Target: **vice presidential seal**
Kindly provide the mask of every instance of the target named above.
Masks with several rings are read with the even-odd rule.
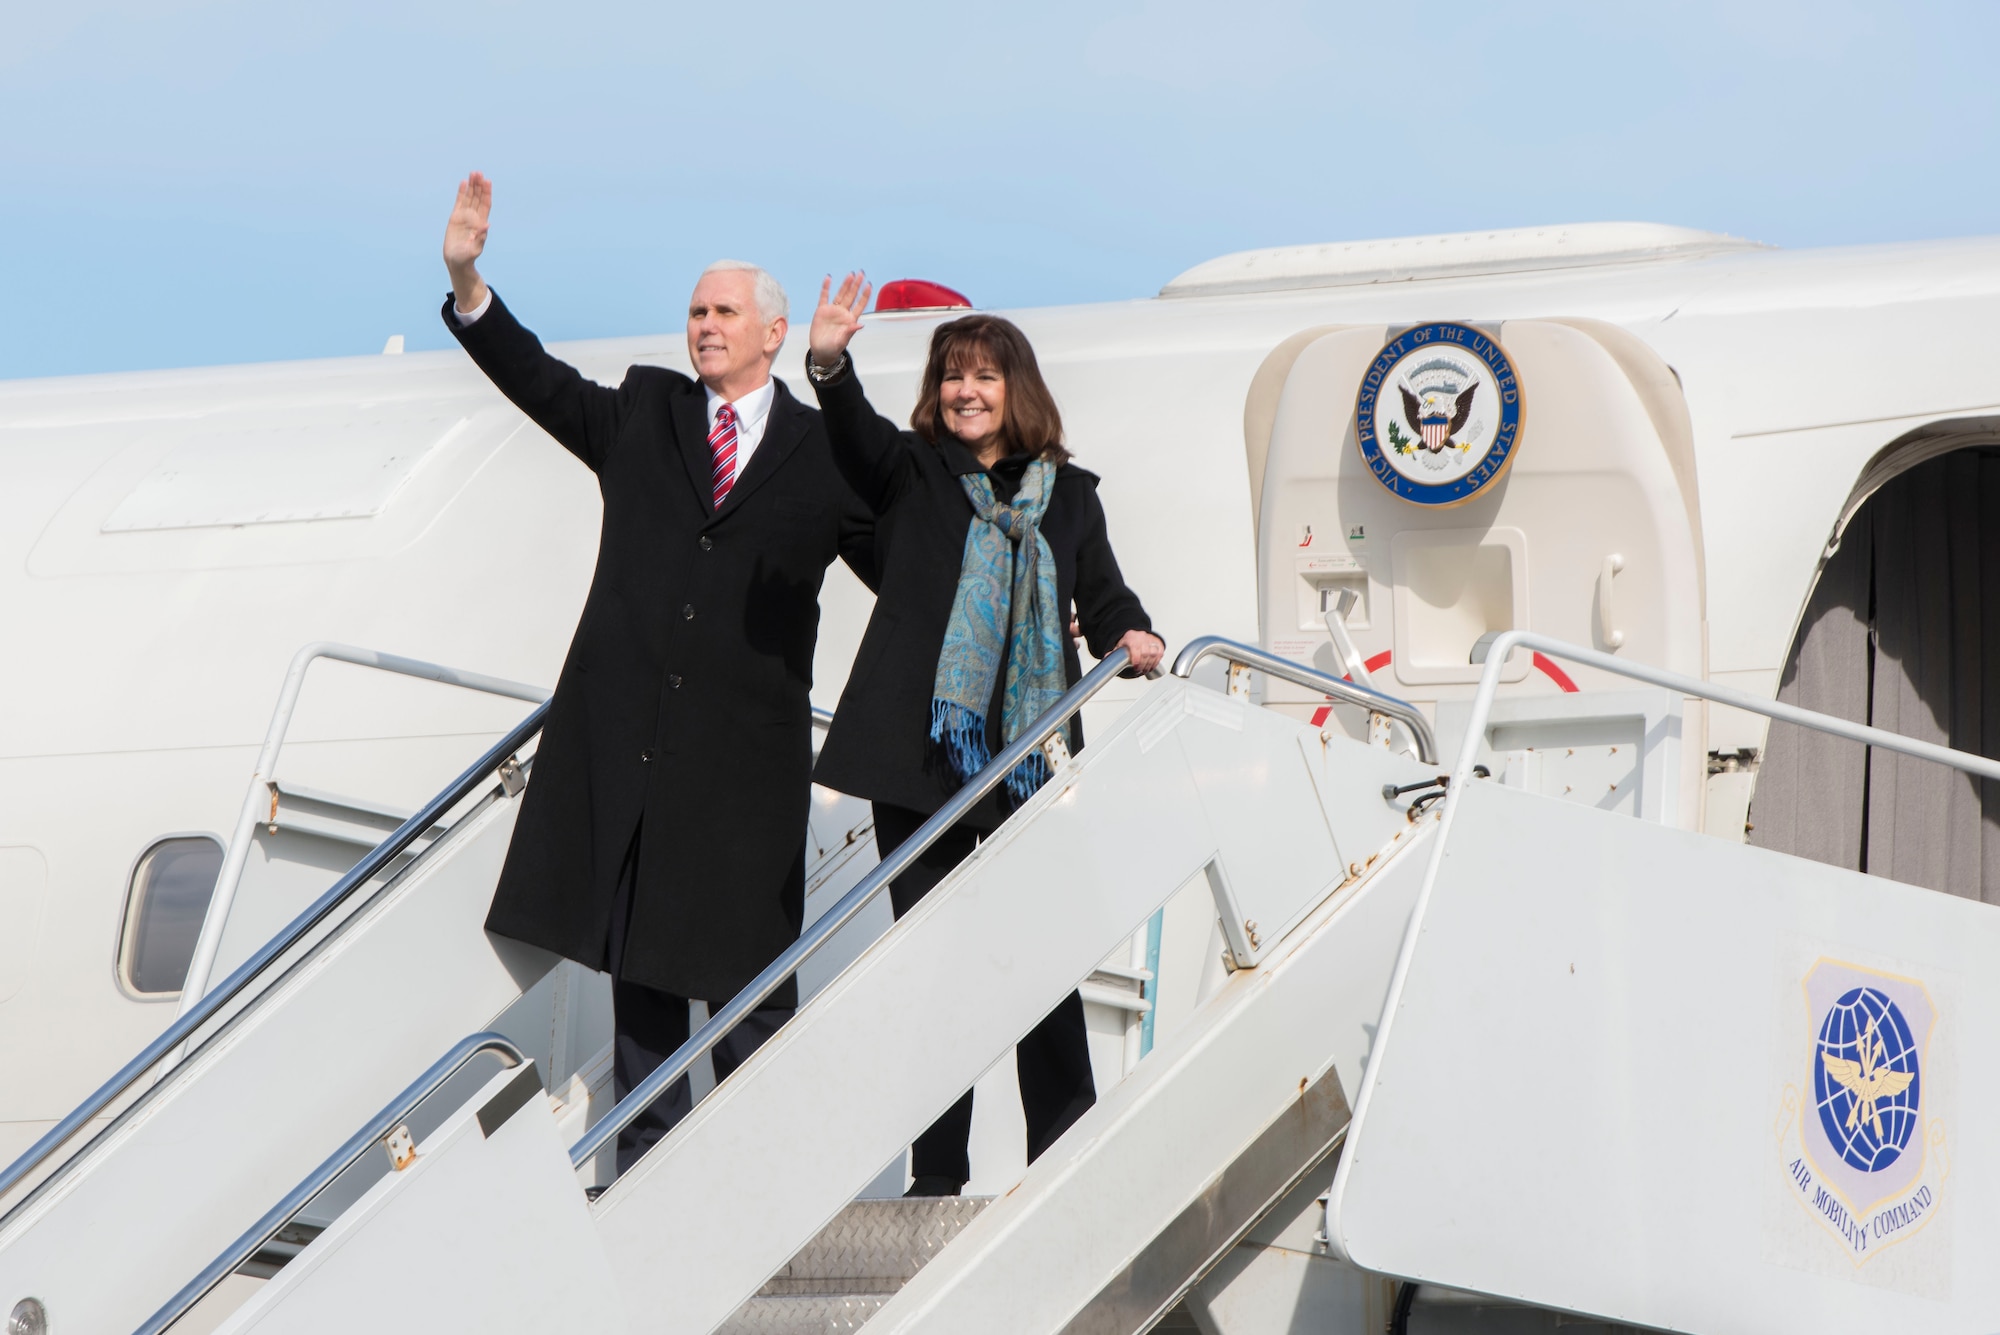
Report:
[[[1363,378],[1357,400],[1355,423],[1361,457],[1377,480],[1400,498],[1426,506],[1447,507],[1473,499],[1502,476],[1518,446],[1522,418],[1521,385],[1502,345],[1480,331],[1460,324],[1434,323],[1408,328],[1380,349]]]

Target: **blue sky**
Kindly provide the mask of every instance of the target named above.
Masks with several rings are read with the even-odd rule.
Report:
[[[803,304],[830,268],[937,279],[992,307],[1141,297],[1200,259],[1254,246],[1565,221],[1640,218],[1733,232],[1790,247],[2000,232],[2000,85],[1990,76],[2000,5],[1574,4],[1009,3],[958,10],[932,4],[327,3],[0,1],[0,378],[367,353],[400,331],[414,348],[443,346],[439,241],[457,177],[476,167],[497,180],[487,274],[545,338],[605,336],[673,329],[694,272],[719,254],[764,262]]]

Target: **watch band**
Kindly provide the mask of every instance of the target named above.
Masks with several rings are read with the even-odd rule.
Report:
[[[834,382],[843,376],[849,368],[850,362],[847,354],[843,351],[838,360],[830,367],[823,367],[818,364],[809,349],[805,360],[808,377],[816,384],[825,384]]]

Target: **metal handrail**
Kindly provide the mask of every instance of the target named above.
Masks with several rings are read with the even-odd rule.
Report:
[[[896,848],[681,1046],[596,1123],[570,1150],[571,1164],[580,1166],[629,1124],[806,961],[1018,765],[1067,724],[1072,714],[1129,666],[1129,653],[1120,647],[1107,656],[959,790],[907,840]]]
[[[324,1161],[135,1331],[135,1335],[161,1335],[225,1278],[245,1263],[315,1196],[402,1122],[419,1104],[479,1054],[497,1052],[505,1068],[516,1068],[528,1060],[515,1042],[496,1032],[486,1031],[467,1036],[385,1106],[367,1124]]]
[[[151,1069],[217,1014],[265,970],[327,919],[353,892],[363,886],[484,781],[540,730],[549,705],[542,704],[433,799],[396,829],[293,920],[171,1024],[166,1030],[0,1173],[1,1198]],[[73,1155],[0,1217],[0,1226],[65,1175],[77,1159]],[[142,1098],[150,1098],[165,1086],[157,1083]]]
[[[1173,662],[1173,675],[1187,678],[1199,662],[1208,657],[1221,657],[1329,696],[1336,700],[1394,719],[1411,732],[1421,763],[1436,764],[1438,752],[1430,723],[1414,705],[1365,686],[1306,667],[1251,645],[1216,636],[1203,636],[1188,643]]]
[[[1372,1052],[1385,1052],[1401,1009],[1400,1001],[1423,931],[1429,905],[1444,864],[1458,810],[1470,786],[1502,671],[1512,651],[1520,647],[1677,692],[1872,746],[1931,761],[1983,777],[2000,779],[2000,762],[1825,715],[1527,631],[1513,630],[1483,634],[1472,648],[1468,661],[1483,666],[1463,739],[1438,816],[1438,830],[1391,976]],[[1350,1124],[1363,1125],[1377,1088],[1364,1081]]]
[[[235,826],[185,978],[177,1016],[184,1016],[198,1004],[207,985],[247,859],[255,828],[264,817],[279,755],[311,663],[322,658],[540,704],[552,695],[548,689],[429,662],[323,640],[303,646],[291,660]]]
[[[2000,779],[2000,762],[1762,697],[1526,631],[1512,630],[1484,634],[1473,647],[1469,662],[1485,665],[1474,700],[1466,738],[1457,761],[1446,801],[1446,812],[1469,779],[1477,745],[1489,716],[1498,685],[1499,673],[1513,649],[1523,648],[1777,720],[1944,765],[1986,778]]]

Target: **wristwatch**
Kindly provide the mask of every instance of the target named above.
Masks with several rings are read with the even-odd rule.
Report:
[[[830,367],[820,367],[809,349],[806,359],[806,367],[809,378],[816,384],[832,383],[842,377],[848,370],[850,363],[847,354],[843,351],[838,360]]]

